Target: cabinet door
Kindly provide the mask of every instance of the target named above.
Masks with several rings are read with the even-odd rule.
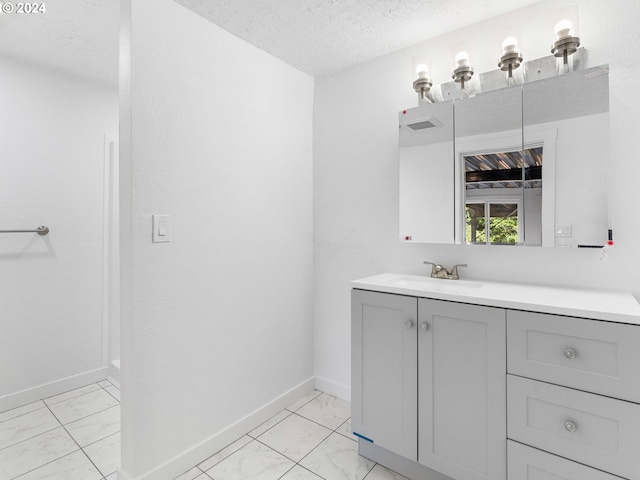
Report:
[[[417,298],[358,290],[352,290],[352,428],[355,434],[388,450],[415,461],[417,456]]]
[[[426,299],[419,299],[418,341],[419,413],[419,463],[458,480],[504,480],[506,476],[506,338],[506,312],[502,309]]]

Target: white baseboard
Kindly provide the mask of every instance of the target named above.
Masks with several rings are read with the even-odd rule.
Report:
[[[344,385],[327,379],[322,377],[315,377],[315,388],[323,392],[334,396],[347,401],[351,401],[351,391],[350,386]]]
[[[117,480],[134,480],[127,474],[122,469],[118,469],[116,477],[117,477]]]
[[[122,469],[118,470],[118,480],[164,480],[176,477],[187,471],[210,456],[228,445],[243,435],[252,430],[315,388],[315,379],[312,377],[296,386],[233,424],[152,470],[138,477],[133,477]]]
[[[93,383],[101,381],[107,378],[108,368],[105,367],[93,370],[44,384],[10,394],[0,397],[0,412],[12,409],[30,403]]]
[[[119,388],[120,388],[120,359],[111,362],[109,369],[108,380]]]

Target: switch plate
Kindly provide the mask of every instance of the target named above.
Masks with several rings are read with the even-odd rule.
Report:
[[[170,215],[152,215],[152,223],[153,227],[152,234],[152,243],[163,243],[170,242],[171,240]]]
[[[555,229],[555,236],[558,237],[571,237],[572,235],[572,226],[570,225],[557,225]]]

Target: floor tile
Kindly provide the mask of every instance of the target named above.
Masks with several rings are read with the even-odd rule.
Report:
[[[82,448],[86,446],[120,431],[121,421],[121,409],[119,405],[107,409],[73,422],[67,424],[66,427],[69,433]]]
[[[289,416],[291,412],[287,410],[283,410],[247,434],[252,437],[256,438]]]
[[[203,473],[201,469],[197,467],[193,467],[193,468],[181,475],[175,478],[174,480],[193,480],[201,476]]]
[[[75,397],[89,393],[100,389],[99,385],[94,383],[89,385],[66,392],[58,395],[47,398],[43,401],[48,405],[52,405],[69,399]]]
[[[292,461],[266,446],[255,440],[253,441],[205,472],[210,476],[216,480],[277,480],[285,473],[295,465]]]
[[[102,387],[102,388],[106,388],[113,385],[107,380],[103,380],[99,382],[98,381],[98,385]]]
[[[201,470],[206,471],[252,441],[251,437],[245,435],[231,444],[226,447],[205,460],[205,461],[199,464],[198,466]]]
[[[357,441],[358,439],[357,437],[353,435],[351,427],[351,420],[349,417],[349,419],[336,429],[336,432],[341,434],[350,439]]]
[[[6,448],[0,450],[0,478],[5,479],[12,479],[17,476],[24,474],[47,463],[51,462],[78,450],[78,446],[62,427],[56,429],[42,434]]]
[[[54,414],[63,425],[80,419],[106,409],[113,406],[118,405],[119,402],[103,389],[98,386],[98,390],[68,399],[64,401],[53,404],[49,407]]]
[[[324,480],[318,476],[308,470],[304,468],[299,465],[297,465],[284,475],[280,480]]]
[[[105,387],[104,390],[106,391],[116,399],[116,400],[121,401],[121,397],[120,390],[116,387],[112,385],[111,386]]]
[[[376,464],[366,477],[366,480],[409,480],[408,478],[401,475],[386,468],[379,464]]]
[[[91,460],[97,467],[103,475],[107,476],[115,472],[120,465],[120,433],[117,433],[85,447],[84,450]]]
[[[373,467],[375,463],[363,457],[358,454],[357,443],[337,433],[333,433],[300,462],[301,465],[316,474],[326,479],[337,480],[362,480]]]
[[[0,413],[0,422],[2,422],[30,412],[45,407],[44,401],[38,401]]]
[[[101,474],[89,460],[82,450],[79,450],[53,462],[49,463],[26,474],[17,478],[16,480],[99,480],[103,478]]]
[[[313,390],[292,404],[287,407],[287,410],[294,412],[315,398],[323,392],[317,390]]]
[[[292,414],[260,436],[258,440],[276,451],[297,462],[299,461],[331,434],[331,430],[296,414]]]
[[[327,394],[323,393],[296,411],[297,414],[314,421],[328,428],[334,430],[344,423],[351,416],[350,411],[350,403]]]
[[[13,445],[30,438],[52,430],[61,426],[59,422],[49,410],[45,407],[5,421],[0,423],[0,449]]]

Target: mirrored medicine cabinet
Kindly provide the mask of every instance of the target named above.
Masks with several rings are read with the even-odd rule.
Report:
[[[546,246],[588,248],[603,246],[608,238],[608,215],[609,111],[608,66],[598,66],[451,100],[428,104],[400,112],[399,161],[399,232],[401,240],[420,243]]]

